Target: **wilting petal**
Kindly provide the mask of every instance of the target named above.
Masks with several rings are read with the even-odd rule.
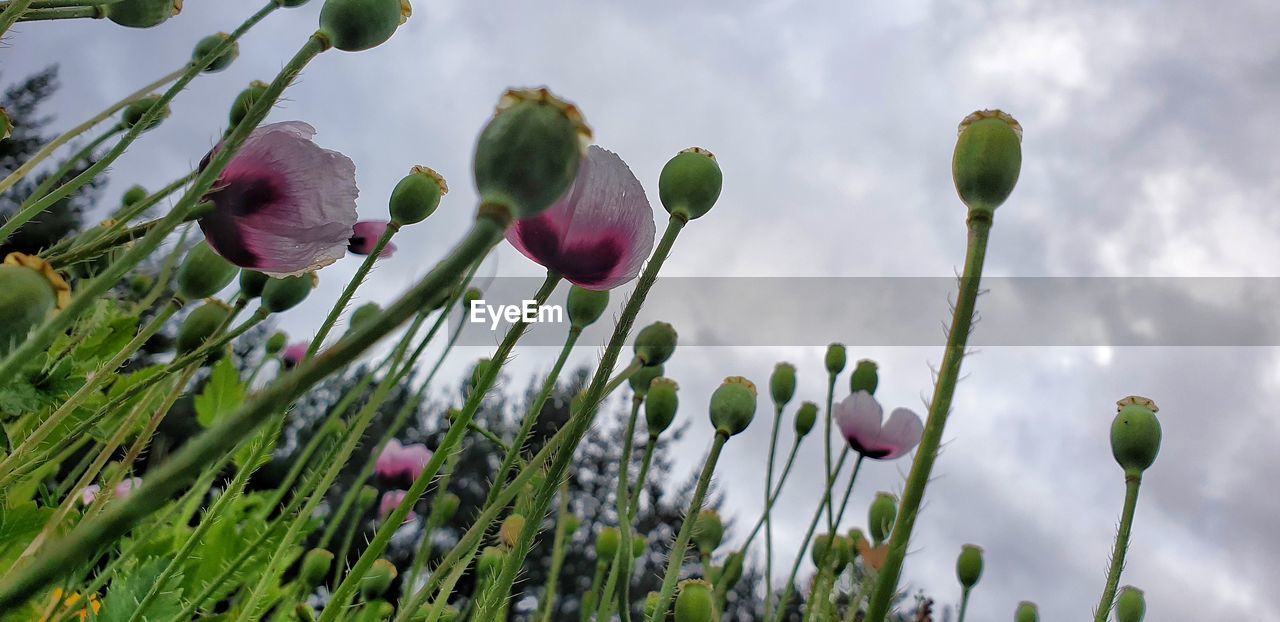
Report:
[[[576,180],[567,193],[550,208],[536,217],[519,221],[508,231],[507,238],[516,249],[534,261],[561,274],[569,281],[585,289],[606,290],[619,286],[636,277],[653,248],[655,229],[652,211],[641,184],[620,157],[598,146],[591,146],[581,164]]]
[[[220,176],[215,188],[206,197],[216,205],[213,213],[200,219],[199,223],[210,246],[226,259],[240,267],[252,269],[275,276],[292,276],[316,270],[344,256],[356,222],[355,200],[357,196],[354,163],[343,154],[319,147],[311,139],[316,130],[306,123],[293,121],[262,126],[253,131]]]
[[[873,442],[875,449],[881,452],[886,452],[880,458],[885,460],[897,458],[912,450],[920,441],[923,430],[923,424],[917,414],[907,408],[896,408],[892,413],[877,437]]]
[[[281,354],[281,359],[285,368],[291,368],[302,362],[310,345],[306,342],[297,342],[286,347]]]
[[[378,241],[385,233],[388,225],[388,221],[359,221],[354,226],[353,234],[349,241],[348,250],[352,253],[359,255],[366,256],[372,253]],[[379,257],[390,257],[396,249],[395,245],[388,242],[379,253]]]
[[[833,406],[833,416],[845,439],[855,451],[866,454],[871,443],[880,435],[883,418],[883,410],[875,398],[866,391],[858,391]]]

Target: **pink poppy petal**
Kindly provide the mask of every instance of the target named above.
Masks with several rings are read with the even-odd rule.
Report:
[[[79,495],[79,499],[82,505],[87,506],[92,504],[100,490],[100,486],[95,484],[87,486],[80,491]]]
[[[920,441],[923,431],[923,424],[919,416],[911,410],[904,408],[895,408],[889,418],[873,443],[877,449],[887,452],[881,459],[885,460],[897,458],[911,451]]]
[[[405,473],[410,479],[415,481],[422,474],[432,457],[432,453],[424,444],[413,444],[404,448],[402,455],[404,462],[404,467]]]
[[[380,519],[385,520],[404,500],[407,496],[407,491],[401,490],[392,490],[384,493],[380,499],[379,508],[379,515]],[[407,524],[413,520],[414,515],[410,512],[402,523]]]
[[[883,417],[883,410],[873,396],[865,391],[860,391],[849,396],[834,406],[832,415],[846,440],[854,450],[865,453],[867,448],[880,434]]]
[[[359,221],[354,225],[353,234],[349,241],[348,250],[355,254],[366,256],[372,253],[378,241],[385,233],[389,223],[385,221]],[[388,242],[379,253],[379,257],[390,257],[396,249],[395,244]]]
[[[283,363],[286,368],[291,368],[302,362],[309,347],[308,342],[297,342],[286,347],[283,351],[281,357]]]

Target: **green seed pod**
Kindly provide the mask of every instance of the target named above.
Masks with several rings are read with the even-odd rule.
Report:
[[[382,308],[376,303],[370,302],[362,305],[353,311],[348,322],[348,331],[358,330],[382,315]]]
[[[878,492],[869,506],[868,521],[868,528],[873,544],[878,546],[885,541],[891,532],[896,519],[898,499],[893,495],[886,492]]]
[[[831,533],[824,533],[814,537],[811,552],[811,560],[815,566],[821,568],[824,562],[831,551],[834,537]]]
[[[482,378],[487,372],[491,364],[491,359],[487,358],[480,358],[473,367],[468,388],[473,389],[478,386]]]
[[[857,362],[850,378],[850,393],[856,393],[860,391],[864,391],[873,396],[878,386],[878,365],[874,361],[867,359],[862,359]]]
[[[1118,412],[1111,426],[1111,444],[1114,458],[1125,471],[1126,475],[1139,475],[1153,464],[1159,451],[1162,437],[1161,425],[1155,414],[1159,409],[1152,400],[1138,396],[1129,396],[1117,402]]]
[[[229,112],[229,123],[231,127],[237,126],[245,117],[254,104],[263,97],[269,85],[261,81],[255,80],[247,87],[239,93],[233,102]]]
[[[717,432],[729,436],[739,434],[749,426],[755,414],[757,403],[757,396],[754,384],[740,376],[727,377],[710,398],[710,419]]]
[[[499,530],[499,541],[506,546],[510,548],[515,546],[517,540],[525,528],[525,519],[523,515],[519,514],[512,514],[505,519],[502,523]]]
[[[121,204],[124,207],[129,207],[145,199],[149,194],[143,186],[139,185],[134,185],[126,190],[122,195]]]
[[[663,364],[673,353],[677,345],[678,335],[673,326],[668,323],[659,321],[649,325],[639,331],[636,336],[633,348],[635,355],[644,365],[649,366]]]
[[[865,546],[867,541],[864,533],[860,528],[854,527],[847,532],[847,536],[852,546],[852,550],[851,561],[856,558],[861,547]]]
[[[841,373],[844,369],[847,363],[847,352],[844,345],[837,343],[833,343],[828,346],[825,357],[825,366],[829,374],[835,375]]]
[[[378,498],[378,491],[372,486],[366,485],[361,487],[356,501],[357,507],[364,509],[372,507]]]
[[[648,367],[642,367],[632,375],[628,380],[629,385],[637,398],[643,399],[646,395],[653,380],[663,376],[664,369],[663,365]]]
[[[424,220],[434,213],[448,189],[445,179],[434,170],[423,166],[414,166],[408,175],[401,179],[392,191],[389,201],[389,211],[393,222],[402,225],[415,224]]]
[[[791,363],[781,362],[776,364],[775,368],[770,378],[770,389],[772,400],[776,406],[785,406],[794,396],[796,388],[796,368]]]
[[[229,316],[230,310],[226,305],[220,302],[211,300],[192,311],[184,321],[179,330],[176,342],[176,352],[180,355],[185,355],[193,352],[206,342],[224,323]],[[221,353],[216,351],[210,354],[210,359],[215,360],[220,357]]]
[[[741,579],[744,571],[744,555],[739,551],[734,551],[727,556],[720,575],[716,581],[717,585],[723,584],[726,591],[732,590]]]
[[[105,5],[106,17],[115,23],[123,26],[135,28],[149,28],[157,25],[178,14],[182,8],[182,0],[123,0]]]
[[[642,534],[633,534],[631,539],[632,555],[635,559],[642,557],[647,549],[648,544],[647,537]]]
[[[326,0],[321,10],[319,22],[319,31],[334,48],[345,51],[361,51],[375,47],[387,41],[410,15],[411,7],[408,0]]]
[[[199,63],[216,48],[231,37],[227,33],[221,32],[202,38],[196,45],[193,51],[192,60],[193,64]],[[238,42],[232,41],[230,47],[212,61],[203,71],[210,73],[218,72],[227,68],[238,56],[239,51]]]
[[[620,539],[620,535],[616,527],[603,527],[597,535],[595,545],[596,554],[598,560],[607,560],[612,559],[616,555]]]
[[[306,299],[319,281],[313,272],[299,276],[279,278],[271,278],[264,288],[262,294],[262,306],[271,313],[280,313],[293,308],[300,304]]]
[[[576,515],[570,514],[566,514],[562,519],[566,536],[570,536],[575,533],[581,526],[581,521]]]
[[[982,548],[971,544],[962,545],[962,549],[957,559],[956,566],[957,578],[962,586],[967,589],[977,584],[983,571],[984,562]]]
[[[261,296],[263,291],[270,279],[267,275],[253,270],[243,269],[240,274],[240,294],[249,299],[257,298]]]
[[[713,596],[713,586],[708,582],[696,579],[681,581],[678,587],[678,594],[675,600],[675,622],[711,622],[714,617],[715,608]]]
[[[306,4],[311,0],[275,0],[276,4],[281,7],[290,8],[299,7]]]
[[[609,304],[609,294],[608,290],[597,291],[584,289],[575,285],[571,287],[567,297],[566,309],[572,328],[582,329],[596,322],[603,314]]]
[[[834,551],[836,555],[834,562],[834,570],[838,575],[853,559],[855,554],[854,545],[854,541],[846,536],[837,534],[833,540]]]
[[[796,413],[794,423],[794,428],[798,437],[802,438],[808,434],[815,425],[818,412],[818,405],[812,402],[806,401],[801,404]]]
[[[1142,591],[1132,586],[1124,586],[1119,590],[1115,605],[1115,622],[1141,622],[1145,616],[1145,597]]]
[[[678,409],[678,384],[674,381],[667,378],[655,378],[650,384],[645,399],[645,413],[647,428],[650,436],[655,437],[667,429],[673,421]]]
[[[335,556],[330,551],[320,548],[313,548],[305,554],[299,575],[299,581],[309,589],[313,589],[323,583],[329,572]]]
[[[446,523],[451,520],[459,508],[461,500],[455,493],[446,493],[440,497],[438,502],[440,505],[439,510],[439,515],[442,522]]]
[[[1013,117],[999,110],[985,110],[972,113],[962,121],[959,127],[959,135],[953,156],[953,179],[960,198],[972,213],[979,212],[990,216],[1008,197],[1014,189],[1020,173],[1022,127]]]
[[[14,252],[8,255],[0,266],[0,345],[0,355],[7,353],[11,348],[23,342],[31,330],[45,320],[55,309],[65,306],[69,300],[70,290],[65,280],[46,262],[36,257]]]
[[[724,534],[723,522],[717,511],[709,509],[702,511],[696,516],[692,536],[700,552],[708,555],[718,548],[722,542]]]
[[[284,332],[277,331],[270,336],[267,341],[265,346],[265,350],[268,355],[275,355],[282,351],[287,345],[287,336]]]
[[[176,288],[179,294],[189,301],[213,296],[227,286],[236,276],[238,268],[216,253],[204,242],[200,242],[189,251],[176,275]]]
[[[155,95],[149,95],[131,103],[124,110],[122,114],[122,124],[127,128],[132,128],[140,123],[145,115],[152,110],[154,106],[158,105],[161,98]],[[167,104],[156,117],[148,124],[142,127],[142,131],[152,130],[171,114]]]
[[[474,302],[482,299],[483,295],[481,291],[477,288],[471,287],[464,292],[463,299],[466,306],[469,307]]]
[[[376,600],[386,593],[390,586],[397,576],[397,569],[391,562],[385,559],[376,559],[360,581],[360,590],[362,597],[366,600]]]
[[[481,577],[491,577],[500,571],[506,554],[504,550],[498,547],[488,546],[483,550],[477,563],[477,571]]]
[[[1019,603],[1015,612],[1015,622],[1039,622],[1038,608],[1034,603],[1027,601],[1023,601]]]
[[[660,174],[659,183],[659,194],[661,203],[670,214],[690,220],[701,217],[712,208],[720,195],[722,184],[722,172],[714,156],[710,151],[697,147],[693,147],[680,152],[665,164]]]
[[[591,133],[577,108],[544,89],[509,90],[501,98],[494,116],[482,131],[477,144],[473,167],[476,184],[482,203],[503,206],[516,218],[523,219],[538,215],[549,207],[566,192],[575,179]]]
[[[644,604],[645,619],[654,619],[654,611],[657,609],[660,597],[659,592],[651,591],[646,596]]]

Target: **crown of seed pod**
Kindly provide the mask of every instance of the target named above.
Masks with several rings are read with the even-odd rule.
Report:
[[[609,300],[609,290],[589,290],[573,285],[567,295],[566,310],[572,328],[580,330],[585,328],[598,320],[607,308]]]
[[[320,548],[314,548],[307,552],[303,559],[299,579],[302,584],[312,589],[322,584],[329,572],[334,556],[330,551]]]
[[[8,352],[10,348],[23,342],[30,331],[57,309],[66,306],[70,299],[70,288],[66,281],[46,262],[36,257],[14,252],[8,255],[0,265],[0,320],[0,356]]]
[[[711,396],[710,405],[710,419],[717,432],[729,436],[739,434],[747,428],[753,419],[757,405],[757,396],[754,384],[745,378],[738,376],[727,377]]]
[[[1114,458],[1127,475],[1139,475],[1153,464],[1159,452],[1162,436],[1161,426],[1156,415],[1158,408],[1152,400],[1138,396],[1129,396],[1117,402],[1118,413],[1113,421],[1111,428],[1111,444]]]
[[[957,578],[962,586],[967,589],[971,588],[976,585],[982,575],[984,563],[983,556],[983,548],[970,544],[964,544],[957,558],[956,567]]]
[[[867,359],[862,359],[856,363],[855,368],[850,377],[850,393],[856,393],[863,390],[873,396],[878,386],[878,365],[874,361]]]
[[[873,544],[877,546],[886,540],[891,532],[896,519],[898,499],[888,492],[878,492],[869,507],[868,516],[868,528]]]
[[[180,355],[190,354],[196,350],[212,337],[217,330],[224,324],[230,313],[230,308],[219,301],[211,299],[192,311],[183,322],[179,330],[176,341],[176,352]],[[222,351],[219,349],[209,353],[209,362],[215,361],[221,357]]]
[[[176,288],[179,294],[190,301],[215,295],[235,279],[238,269],[232,264],[213,251],[203,240],[190,249],[176,275]]]
[[[668,428],[673,421],[678,409],[678,386],[676,382],[668,378],[662,377],[653,379],[650,383],[645,398],[645,413],[647,428],[650,436],[656,437]]]
[[[207,56],[213,53],[216,48],[224,42],[229,40],[230,36],[225,31],[204,37],[199,41],[193,49],[192,64],[200,62]],[[238,42],[231,41],[230,46],[215,58],[203,70],[208,73],[218,72],[227,68],[238,56],[239,51]]]
[[[679,582],[678,593],[675,600],[675,622],[712,622],[714,615],[715,607],[713,597],[713,586],[707,581],[696,579],[691,579]]]
[[[972,213],[985,213],[989,217],[997,207],[1005,201],[1014,189],[1020,172],[1022,127],[1013,117],[999,110],[983,110],[972,113],[961,122],[952,165],[954,182],[960,198]]]
[[[807,401],[801,404],[796,413],[794,423],[794,428],[798,437],[802,438],[808,434],[815,425],[819,408],[815,402]]]
[[[796,368],[792,364],[785,362],[778,362],[770,378],[770,393],[774,404],[780,407],[789,403],[794,396],[796,388]]]
[[[692,537],[700,552],[704,554],[709,554],[719,547],[723,539],[724,533],[723,522],[718,512],[710,509],[706,509],[699,512],[695,519]]]
[[[407,20],[411,13],[411,6],[407,0],[326,0],[321,10],[319,22],[319,31],[334,48],[345,51],[361,51],[375,47],[389,40],[401,24]]]
[[[1119,590],[1115,606],[1115,622],[1141,622],[1145,616],[1146,607],[1144,593],[1140,590],[1132,586],[1124,586]]]
[[[280,313],[293,308],[302,303],[309,295],[318,283],[318,277],[313,273],[307,273],[302,275],[279,278],[271,278],[263,289],[261,297],[261,305],[268,311],[272,313]]]
[[[659,321],[646,326],[637,333],[633,347],[635,355],[645,366],[651,366],[663,364],[668,360],[675,350],[678,339],[677,332],[671,324]]]
[[[448,191],[448,186],[444,178],[434,170],[423,166],[414,166],[408,175],[401,179],[392,191],[389,201],[389,211],[393,222],[402,225],[415,224],[424,220],[434,213],[444,196]]]
[[[1015,622],[1039,622],[1039,617],[1038,608],[1035,603],[1028,601],[1023,601],[1019,603],[1015,612]]]
[[[677,154],[664,165],[659,178],[659,196],[664,208],[673,216],[690,220],[701,217],[712,208],[720,195],[722,184],[722,172],[714,156],[710,151],[697,147],[692,147]]]
[[[611,559],[616,555],[620,540],[620,534],[617,528],[611,527],[604,527],[598,532],[595,543],[595,547],[597,558],[601,560]]]
[[[829,374],[835,375],[841,373],[844,369],[847,363],[847,351],[844,345],[837,343],[832,343],[827,348],[824,360],[825,367]]]
[[[134,101],[125,108],[122,114],[122,124],[127,128],[132,128],[142,122],[144,116],[160,103],[160,96],[150,95]],[[141,128],[143,132],[154,128],[170,115],[170,108],[166,104],[157,116]]]

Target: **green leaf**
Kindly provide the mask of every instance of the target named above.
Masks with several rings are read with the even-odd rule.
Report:
[[[224,357],[213,368],[209,381],[194,401],[198,422],[207,429],[219,420],[239,408],[245,400],[245,390],[238,373],[230,357]]]
[[[139,564],[131,564],[117,572],[106,595],[102,600],[102,608],[97,618],[98,622],[127,622],[136,611],[141,600],[151,589],[157,578],[169,562],[169,558],[155,558]],[[161,590],[143,611],[142,620],[168,620],[178,615],[182,609],[181,590],[175,587],[169,587]],[[181,573],[177,573],[169,582],[170,586],[177,585],[181,580]]]
[[[36,534],[44,525],[49,516],[53,513],[53,508],[38,508],[34,501],[29,501],[10,507],[0,507],[0,541],[10,545],[16,544],[20,542],[24,543]]]

